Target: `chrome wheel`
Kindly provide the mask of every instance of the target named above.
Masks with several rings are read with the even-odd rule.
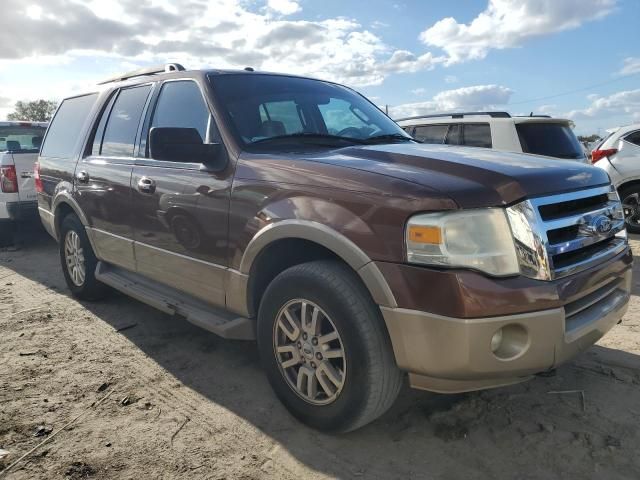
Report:
[[[623,210],[624,211],[625,221],[629,226],[636,227],[640,226],[640,193],[632,193],[624,198],[622,202]]]
[[[326,405],[336,400],[343,388],[346,376],[346,358],[343,343],[333,322],[319,306],[307,300],[301,299],[294,299],[285,304],[278,312],[273,333],[274,350],[280,369],[288,384],[296,394],[309,403],[316,405]]]
[[[72,281],[76,286],[80,287],[84,284],[85,278],[85,260],[80,238],[74,230],[69,230],[66,235],[64,248],[65,260],[68,272]]]

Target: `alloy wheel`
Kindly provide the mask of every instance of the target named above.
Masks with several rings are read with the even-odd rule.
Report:
[[[77,233],[73,230],[69,230],[66,235],[65,240],[64,252],[67,269],[73,284],[79,287],[83,286],[85,279],[85,261],[83,249],[81,244],[81,240]]]
[[[315,303],[304,299],[295,299],[286,303],[278,312],[273,332],[274,351],[281,371],[289,386],[299,396],[308,403],[316,405],[326,405],[335,401],[344,387],[346,375],[346,357],[343,342],[335,325],[329,316]]]

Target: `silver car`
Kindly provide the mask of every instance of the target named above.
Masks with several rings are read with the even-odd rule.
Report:
[[[623,203],[626,223],[628,231],[634,233],[640,233],[640,123],[619,128],[603,140],[592,152],[592,164],[605,170],[611,178],[612,182],[617,188]]]

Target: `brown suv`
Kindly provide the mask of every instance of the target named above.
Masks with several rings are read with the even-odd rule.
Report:
[[[349,431],[372,421],[392,405],[407,371],[411,386],[437,392],[460,392],[512,384],[553,368],[591,345],[621,319],[629,301],[632,256],[628,246],[620,202],[604,170],[581,164],[476,148],[418,144],[368,100],[346,87],[313,79],[248,71],[187,71],[176,65],[130,73],[104,83],[94,92],[64,100],[47,132],[36,171],[40,213],[46,229],[59,240],[61,264],[70,290],[81,299],[99,299],[108,285],[170,314],[176,314],[224,338],[256,339],[264,367],[276,394],[296,417],[315,428],[332,431]]]

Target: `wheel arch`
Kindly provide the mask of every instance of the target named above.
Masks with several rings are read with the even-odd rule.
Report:
[[[361,279],[376,304],[391,307],[397,307],[395,298],[386,280],[376,265],[366,253],[352,241],[332,228],[317,222],[302,220],[282,220],[263,227],[253,238],[245,250],[240,263],[239,274],[245,277],[247,311],[251,317],[256,314],[262,293],[270,281],[279,273],[290,266],[319,259],[334,258],[348,265]]]
[[[60,228],[62,221],[69,213],[73,213],[77,215],[83,225],[86,227],[88,226],[88,221],[77,202],[65,191],[58,194],[55,198],[52,204],[52,210],[54,217],[54,232],[57,239],[59,239]]]

